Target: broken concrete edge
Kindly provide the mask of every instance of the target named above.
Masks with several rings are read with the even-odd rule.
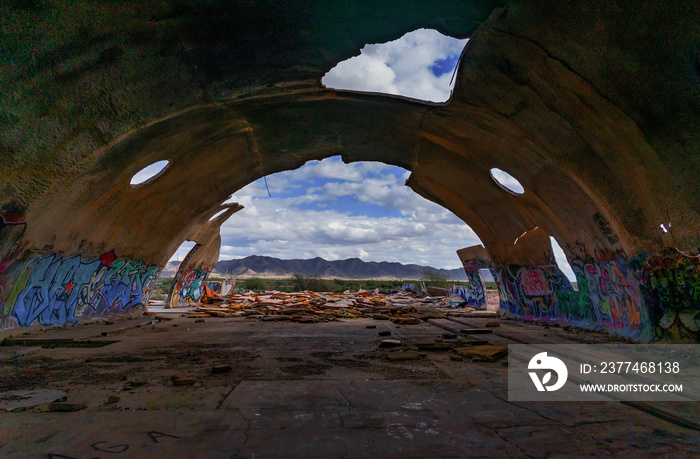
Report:
[[[198,265],[194,259],[202,246],[197,243],[188,253],[181,263],[173,280],[167,303],[169,308],[189,307],[194,305],[198,305],[203,293],[206,279],[209,275],[212,267],[206,265],[201,261]]]
[[[0,343],[0,362],[9,361],[21,357],[33,354],[41,350],[41,346],[26,347],[12,346],[4,346]]]
[[[477,361],[481,361],[494,362],[508,355],[508,345],[496,345],[486,344],[488,345],[472,346],[455,348],[455,352],[464,357],[469,357]]]
[[[67,400],[67,393],[63,391],[52,389],[37,389],[33,390],[17,390],[4,392],[0,392],[0,411],[8,412],[17,411],[22,411],[36,406],[47,405],[55,403],[64,402]]]
[[[100,341],[104,338],[113,335],[117,335],[126,331],[137,328],[143,328],[153,324],[153,318],[146,321],[136,321],[122,327],[114,328],[98,333],[83,335],[69,340],[75,342],[89,342],[95,340]],[[4,346],[14,346],[19,345],[14,343],[24,342],[29,343],[33,341],[40,341],[45,340],[38,335],[32,334],[30,338],[25,338],[26,328],[13,328],[0,333],[0,337],[4,337],[0,343],[0,348]],[[39,331],[41,333],[68,328],[70,326],[63,326],[59,327],[53,327]],[[100,320],[89,323],[82,323],[79,325],[102,325]],[[124,317],[123,320],[128,320],[133,319],[133,317]],[[70,327],[76,326],[72,324]]]

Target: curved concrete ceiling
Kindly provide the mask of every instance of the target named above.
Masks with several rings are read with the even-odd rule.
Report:
[[[267,174],[298,167],[309,160],[340,154],[345,161],[377,160],[412,170],[408,185],[420,194],[452,210],[476,231],[497,265],[522,264],[511,248],[518,236],[537,227],[560,241],[570,259],[603,252],[633,256],[676,248],[691,256],[699,252],[700,192],[696,177],[700,164],[700,7],[696,2],[664,2],[584,0],[576,2],[512,1],[380,2],[291,1],[287,2],[100,2],[12,3],[2,16],[3,80],[0,84],[0,204],[7,214],[20,215],[26,224],[22,249],[98,255],[109,250],[161,266],[170,254],[212,216],[234,191]],[[471,37],[458,71],[453,98],[447,104],[428,104],[390,96],[334,91],[323,88],[319,79],[338,62],[357,54],[365,43],[385,42],[420,27],[432,27],[452,36]],[[166,158],[172,166],[156,180],[138,188],[128,185],[134,173],[151,163]],[[522,197],[507,193],[490,179],[493,166],[509,172],[525,186]],[[671,232],[663,233],[658,226],[672,221]]]

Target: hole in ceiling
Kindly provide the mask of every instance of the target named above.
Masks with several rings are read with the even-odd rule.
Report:
[[[490,171],[492,178],[500,187],[514,195],[520,195],[524,194],[524,188],[517,179],[516,180],[513,176],[502,170],[497,168],[492,168]]]
[[[135,186],[141,185],[145,184],[154,180],[162,174],[171,163],[167,160],[162,160],[151,164],[138,172],[131,178],[130,185]]]
[[[221,215],[229,209],[223,209],[221,210],[212,216],[209,220],[210,221],[212,221],[219,217]]]
[[[670,222],[666,225],[662,223],[661,225],[660,223],[660,227],[663,233],[666,234],[670,232],[670,229],[672,226]]]
[[[435,30],[429,29],[419,29],[408,33],[396,40],[381,44],[367,44],[361,50],[361,54],[339,63],[322,78],[322,84],[329,89],[347,90],[398,95],[430,102],[441,103],[449,100],[454,82],[453,76],[456,70],[462,51],[468,40],[446,36]]]
[[[551,245],[555,260],[556,263],[559,268],[566,276],[572,283],[575,289],[577,290],[576,277],[572,268],[566,257],[565,253],[555,238],[550,236]]]

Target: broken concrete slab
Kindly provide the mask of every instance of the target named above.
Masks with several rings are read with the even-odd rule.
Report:
[[[455,348],[455,350],[459,355],[471,358],[476,361],[484,361],[493,362],[508,355],[508,347],[503,345],[482,345],[480,346]]]
[[[395,339],[385,339],[380,342],[379,345],[380,348],[391,348],[399,346],[403,343],[399,340]]]
[[[404,325],[416,325],[421,323],[422,322],[418,319],[414,317],[406,317],[404,318],[397,318],[392,320],[392,322],[397,324]]]
[[[464,329],[460,329],[460,333],[465,334],[486,334],[493,333],[493,330],[485,328],[468,328]]]
[[[8,411],[21,410],[40,405],[52,403],[65,400],[67,396],[66,392],[50,389],[38,389],[34,390],[17,390],[0,392],[0,410]]]
[[[454,334],[459,334],[460,330],[456,326],[454,322],[448,319],[427,319],[427,323],[434,325]]]
[[[262,319],[264,321],[281,321],[290,320],[293,318],[287,315],[283,315],[279,314],[281,315],[275,315],[263,316]]]
[[[421,358],[421,355],[417,351],[411,350],[402,351],[395,351],[387,352],[386,357],[390,360],[394,361],[409,360],[413,360]]]
[[[291,318],[294,322],[303,323],[316,323],[320,321],[317,317],[309,316],[294,316]]]
[[[446,314],[442,312],[437,310],[433,307],[420,305],[421,306],[410,305],[415,310],[417,315],[421,316],[421,318],[445,318]]]
[[[427,343],[418,343],[417,346],[420,350],[426,351],[437,352],[444,352],[453,350],[458,345],[454,343],[433,343],[429,342]]]
[[[457,343],[461,346],[473,346],[486,345],[490,343],[486,340],[474,338],[462,338],[457,341]]]
[[[378,320],[388,320],[392,319],[387,315],[383,314],[374,314],[372,317],[373,319]]]
[[[212,368],[211,372],[215,374],[224,373],[226,373],[232,371],[233,367],[229,364],[217,364]]]
[[[11,347],[0,347],[0,361],[10,360],[19,357],[29,355],[41,350],[41,346],[27,347],[13,346]]]
[[[456,311],[449,311],[446,313],[448,317],[453,318],[496,318],[500,316],[497,313],[492,311],[467,311],[460,310]]]
[[[49,412],[74,412],[82,410],[86,408],[86,405],[82,404],[72,403],[65,403],[62,402],[58,403],[51,403],[49,406]]]

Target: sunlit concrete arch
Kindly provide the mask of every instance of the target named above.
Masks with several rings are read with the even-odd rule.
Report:
[[[410,187],[456,213],[477,232],[498,266],[528,268],[521,254],[507,249],[520,235],[536,227],[560,241],[574,267],[594,285],[609,281],[614,297],[578,299],[575,307],[553,303],[533,318],[594,324],[585,311],[602,307],[612,329],[646,340],[655,336],[659,324],[678,327],[677,338],[698,335],[698,306],[693,286],[699,270],[690,255],[697,255],[700,199],[693,171],[699,170],[700,120],[697,59],[699,8],[673,4],[662,7],[631,1],[625,11],[591,0],[572,7],[533,1],[499,2],[445,2],[437,7],[410,1],[352,7],[345,4],[291,2],[281,5],[196,4],[185,10],[153,5],[147,15],[135,5],[106,5],[34,11],[40,18],[29,32],[54,27],[35,52],[21,35],[9,42],[14,60],[5,69],[14,90],[5,92],[2,151],[3,258],[7,259],[2,296],[4,319],[10,317],[16,301],[24,301],[19,325],[31,324],[34,295],[26,290],[39,277],[36,256],[54,257],[39,266],[62,273],[68,256],[78,254],[111,268],[114,255],[159,268],[176,247],[209,220],[233,192],[261,176],[301,166],[306,161],[341,154],[345,161],[374,160],[411,169]],[[433,27],[456,36],[472,36],[457,74],[453,98],[446,104],[426,104],[394,97],[326,90],[319,80],[336,62],[355,54],[364,43],[391,40],[416,27]],[[678,294],[692,300],[663,305],[655,296],[653,279],[671,276],[673,270],[690,276]],[[488,172],[493,166],[512,172],[527,190],[523,196],[511,196],[492,182]],[[159,178],[141,187],[129,187],[130,177],[146,165],[166,158],[172,164]],[[503,306],[528,317],[519,298]],[[667,37],[657,24],[667,24],[678,32]],[[101,25],[100,29],[81,23],[88,15]],[[22,24],[26,11],[4,19]],[[658,225],[673,222],[672,230],[663,234]],[[66,18],[59,31],[52,15]],[[138,281],[147,282],[152,272],[147,270]],[[21,237],[14,230],[25,224]]]
[[[243,101],[227,106],[198,107],[157,122],[123,138],[89,169],[83,166],[81,179],[63,187],[63,202],[54,202],[55,194],[49,194],[47,202],[37,206],[39,214],[27,213],[33,223],[27,230],[27,237],[67,253],[83,250],[86,244],[100,251],[113,249],[161,266],[178,245],[214,214],[233,192],[266,175],[299,167],[306,161],[341,154],[345,161],[377,160],[413,171],[407,184],[421,194],[451,210],[469,224],[494,255],[499,254],[498,264],[508,264],[507,249],[522,233],[537,227],[549,228],[552,214],[530,190],[523,196],[512,197],[495,185],[487,171],[494,157],[484,152],[467,158],[459,151],[449,151],[426,142],[422,129],[429,129],[425,114],[437,109],[419,103],[378,95],[338,94],[327,89],[289,96],[275,96],[263,101]],[[170,168],[150,184],[134,187],[127,184],[131,176],[147,164],[164,159],[171,162]],[[579,201],[579,211],[585,203],[586,196],[576,188],[569,192]],[[443,146],[459,140],[444,132],[441,141]],[[588,198],[591,213],[597,211]],[[69,213],[73,215],[72,219],[59,218]],[[563,212],[570,208],[568,203],[559,210]]]

